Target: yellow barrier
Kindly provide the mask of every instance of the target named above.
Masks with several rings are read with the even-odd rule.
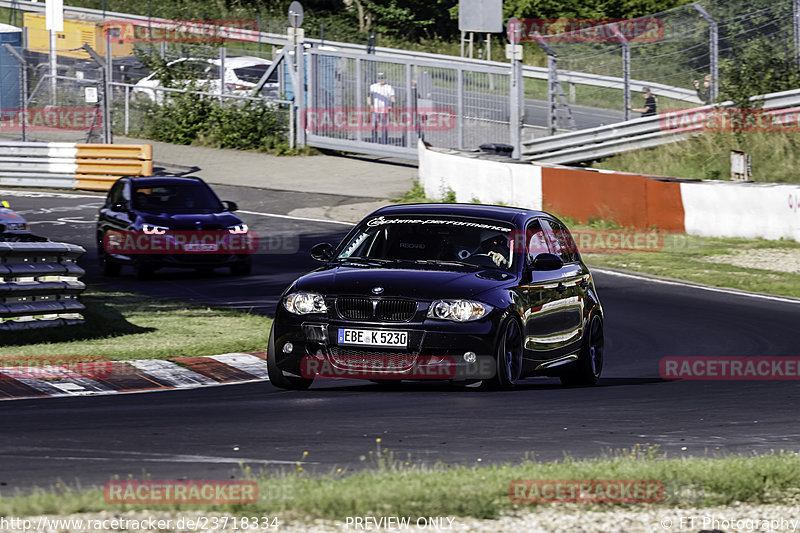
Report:
[[[121,176],[99,176],[77,176],[75,188],[78,189],[96,191],[108,191],[111,187]]]
[[[122,160],[76,159],[77,169],[75,174],[102,175],[133,176],[148,176],[152,175],[153,165],[152,161],[126,160]]]
[[[106,191],[110,189],[114,182],[122,176],[151,176],[153,172],[152,151],[152,146],[147,144],[137,145],[113,144],[79,144],[74,145],[77,150],[75,162],[77,166],[75,188],[96,191]]]
[[[152,146],[147,144],[139,145],[109,144],[97,144],[79,143],[75,145],[77,152],[76,157],[80,159],[84,158],[99,159],[129,159],[152,160]]]

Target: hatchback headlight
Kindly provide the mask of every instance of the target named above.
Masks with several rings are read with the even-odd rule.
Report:
[[[492,308],[485,304],[476,301],[460,299],[450,299],[446,300],[436,300],[432,302],[427,315],[430,318],[455,321],[456,322],[465,322],[479,320],[488,314]]]
[[[150,235],[155,234],[165,234],[169,228],[161,226],[150,224],[142,224],[142,231],[146,234]]]
[[[6,230],[13,231],[25,231],[29,229],[27,223],[21,222],[14,222],[6,224]]]
[[[290,312],[294,314],[302,315],[314,313],[327,313],[327,308],[323,296],[317,293],[305,292],[296,292],[288,295],[284,300],[284,307]]]
[[[247,233],[249,228],[248,228],[247,224],[239,224],[241,225],[237,225],[231,226],[227,228],[230,234],[243,234]]]

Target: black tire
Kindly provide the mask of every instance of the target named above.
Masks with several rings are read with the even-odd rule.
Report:
[[[249,276],[252,272],[252,262],[239,262],[230,266],[230,270],[232,275],[239,276]]]
[[[274,338],[274,328],[271,328],[268,342],[267,365],[269,380],[275,387],[291,390],[307,390],[313,382],[313,379],[307,379],[300,377],[285,376],[278,367],[276,361],[276,352]]]
[[[114,261],[105,253],[104,246],[104,239],[102,236],[98,236],[97,250],[98,258],[98,263],[102,271],[103,275],[111,277],[117,276],[120,274],[122,265]]]
[[[510,390],[514,388],[522,376],[523,350],[523,341],[522,328],[517,320],[509,318],[501,326],[495,349],[496,373],[495,377],[487,383],[487,387],[493,389]]]
[[[133,262],[134,275],[136,279],[143,280],[148,280],[152,278],[155,271],[155,267],[151,264],[143,260],[138,259]]]
[[[568,386],[591,386],[596,384],[602,371],[604,359],[604,343],[603,322],[601,317],[595,313],[590,319],[588,329],[578,360],[567,373],[563,374],[560,378],[562,384]]]

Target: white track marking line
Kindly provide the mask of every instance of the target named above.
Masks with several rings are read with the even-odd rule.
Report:
[[[240,210],[237,212],[246,214],[280,218],[302,221],[308,221],[313,222],[335,224],[352,226],[356,225],[352,223],[334,220],[310,218],[279,214],[257,212]]]
[[[183,388],[198,385],[214,384],[218,382],[172,362],[163,360],[133,360],[124,362],[131,365],[147,374],[176,388]]]
[[[249,354],[243,353],[229,353],[214,356],[210,356],[210,358],[259,378],[268,379],[267,369],[265,360]]]
[[[590,267],[590,271],[597,272],[609,275],[662,284],[702,290],[712,292],[716,292],[731,295],[776,301],[785,303],[800,304],[800,300],[790,298],[737,291],[738,290],[698,285],[688,282],[683,282],[660,279],[619,272],[598,267]]]

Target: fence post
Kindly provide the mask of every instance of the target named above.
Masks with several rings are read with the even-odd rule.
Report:
[[[306,106],[305,89],[306,78],[305,67],[304,48],[302,40],[295,37],[296,41],[295,52],[295,56],[297,76],[298,81],[294,88],[295,103],[297,108],[297,114],[296,118],[297,124],[296,128],[297,144],[300,149],[306,146],[306,137],[302,122],[305,115],[304,111]]]
[[[110,83],[106,74],[106,61],[92,47],[85,43],[81,46],[100,67],[102,75],[103,91],[102,111],[103,115],[103,142],[107,144],[111,144],[110,104],[109,106],[110,92]]]
[[[457,147],[463,151],[464,147],[464,82],[463,71],[461,67],[458,67],[456,71],[457,75],[457,119],[456,123],[457,129],[456,133],[457,135]]]
[[[715,102],[718,94],[718,24],[710,15],[699,3],[695,2],[692,5],[709,25],[709,47],[711,83],[709,96],[711,102]],[[797,39],[797,27],[795,24],[795,39]],[[793,0],[793,6],[797,1]]]
[[[225,74],[226,48],[224,46],[219,48],[219,59],[220,63],[219,67],[220,87],[220,95],[225,94],[225,83],[226,79]],[[219,103],[222,104],[224,99],[220,96]]]
[[[129,134],[129,115],[130,111],[129,107],[130,107],[129,103],[130,95],[130,87],[127,83],[125,86],[125,113],[124,132],[126,136]]]
[[[521,159],[521,137],[523,98],[524,93],[523,88],[524,80],[522,66],[522,56],[521,33],[521,25],[515,17],[508,21],[507,33],[510,43],[506,48],[506,55],[511,67],[509,85],[509,138],[512,149],[511,157],[515,159]]]
[[[800,67],[800,0],[792,0],[793,8],[793,26],[794,48],[795,58],[797,63]]]
[[[355,59],[356,96],[356,110],[363,108],[367,109],[367,116],[371,116],[371,109],[365,107],[365,100],[363,96],[363,90],[362,83],[363,85],[362,63],[361,58],[357,57]],[[356,128],[356,140],[360,143],[363,139],[363,128]]]
[[[622,46],[623,88],[623,104],[625,120],[626,121],[630,120],[631,92],[630,89],[630,44],[627,38],[622,33],[616,23],[614,23],[609,25],[612,31]]]
[[[410,62],[405,64],[405,78],[406,98],[405,109],[401,109],[398,119],[402,120],[404,114],[410,118],[411,122],[405,131],[403,142],[404,146],[412,147],[416,146],[414,142],[413,134],[415,130],[416,110],[416,104],[412,88],[412,68]],[[414,111],[412,114],[412,108]]]
[[[103,130],[104,138],[104,143],[108,144],[112,143],[111,103],[113,96],[113,90],[112,86],[113,76],[113,59],[111,35],[107,28],[104,29],[106,60],[104,67],[104,96],[103,100],[104,106],[104,126]]]
[[[550,47],[537,30],[533,35],[534,39],[540,47],[547,55],[548,79],[547,89],[548,93],[548,103],[547,126],[549,135],[555,135],[557,131],[557,85],[558,81],[557,62],[557,55],[554,50]]]

